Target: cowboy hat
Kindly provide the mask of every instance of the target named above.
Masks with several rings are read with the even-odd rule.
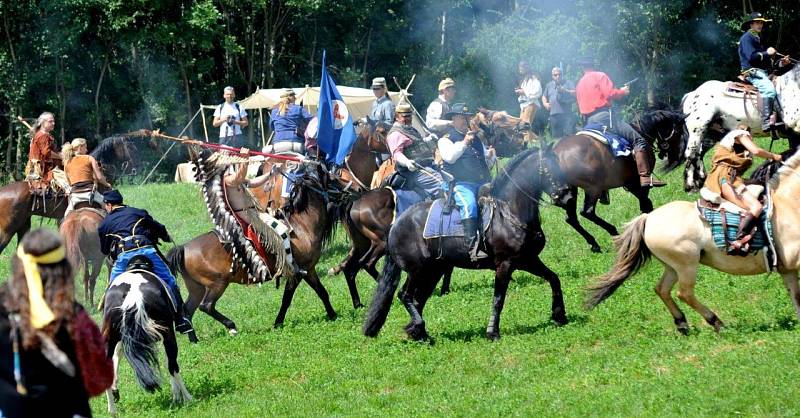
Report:
[[[746,21],[742,23],[742,30],[749,30],[749,27],[751,23],[757,21],[765,22],[769,22],[773,21],[770,19],[766,19],[761,13],[757,12],[753,12],[748,16]]]

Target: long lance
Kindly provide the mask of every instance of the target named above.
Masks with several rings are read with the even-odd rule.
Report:
[[[214,144],[186,137],[182,138],[170,136],[162,133],[157,130],[152,132],[152,136],[178,142],[183,144],[200,146],[206,148],[230,152],[228,153],[253,156],[262,156],[266,158],[292,161],[299,162],[305,162],[305,159],[291,156],[267,153],[260,152],[251,150],[247,148],[238,148],[220,144]]]

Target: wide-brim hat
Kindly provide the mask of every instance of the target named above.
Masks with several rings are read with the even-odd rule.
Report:
[[[293,89],[289,88],[284,88],[282,93],[280,94],[280,98],[285,98],[296,94]]]
[[[466,104],[462,103],[457,103],[452,106],[450,111],[443,115],[443,118],[447,120],[452,120],[452,117],[456,115],[462,115],[466,117],[474,115],[474,113],[470,112]]]
[[[374,88],[378,87],[382,87],[384,88],[387,86],[386,81],[384,77],[375,77],[377,78],[373,78],[371,87]]]
[[[114,189],[103,193],[103,199],[104,203],[113,204],[123,204],[123,197],[119,191]]]
[[[757,12],[753,12],[747,17],[745,22],[743,22],[742,26],[741,26],[743,30],[748,30],[751,23],[757,21],[765,22],[769,22],[773,21],[770,19],[766,19],[761,13]]]
[[[413,111],[412,107],[410,104],[403,102],[399,102],[395,107],[395,113],[401,114],[412,113]]]
[[[446,89],[447,88],[451,87],[455,87],[455,81],[451,78],[448,77],[442,80],[441,80],[438,86],[438,91],[441,91]]]

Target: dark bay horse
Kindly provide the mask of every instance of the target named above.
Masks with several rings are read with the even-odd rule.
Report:
[[[149,270],[149,260],[143,257],[133,257],[130,269],[117,277],[104,294],[103,333],[107,341],[107,355],[114,360],[114,382],[107,391],[108,409],[111,416],[116,414],[115,403],[119,400],[118,381],[118,369],[121,351],[131,365],[136,379],[140,386],[150,393],[160,388],[160,380],[156,345],[159,340],[163,341],[170,378],[173,402],[184,403],[192,399],[181,377],[178,362],[178,346],[173,325],[173,309],[165,287]],[[189,337],[193,342],[197,339],[192,332]]]
[[[322,301],[329,319],[336,319],[336,313],[331,304],[327,292],[319,279],[316,269],[322,250],[331,238],[337,217],[335,213],[329,212],[326,198],[329,188],[328,174],[320,164],[310,165],[302,178],[296,180],[292,196],[286,209],[289,224],[294,231],[291,235],[292,254],[297,265],[308,273],[299,275],[317,294]],[[226,244],[222,243],[215,232],[209,232],[169,251],[166,257],[170,268],[181,273],[189,293],[185,306],[186,313],[191,317],[197,308],[224,325],[233,336],[238,332],[235,323],[216,309],[216,304],[230,283],[246,284],[253,283],[244,269],[238,266],[232,266],[232,256]],[[281,305],[274,323],[276,327],[282,325],[294,294],[301,280],[296,277],[286,281]]]
[[[65,195],[48,193],[43,196],[32,192],[31,187],[27,181],[16,181],[0,188],[0,211],[3,215],[0,219],[0,252],[2,252],[16,234],[18,242],[30,228],[32,215],[61,220],[63,216],[68,203]],[[139,157],[134,144],[124,136],[115,136],[103,140],[95,149],[91,155],[100,162],[105,175],[112,184],[115,178],[112,174],[116,171],[110,167],[126,166],[136,166]]]
[[[76,272],[81,268],[83,269],[84,301],[90,306],[94,307],[94,293],[96,282],[104,263],[106,256],[101,252],[100,240],[97,230],[104,217],[106,212],[92,208],[82,208],[74,210],[65,216],[59,228],[59,232],[64,241],[67,257]]]
[[[557,142],[553,149],[558,158],[560,166],[571,189],[572,199],[567,200],[563,207],[567,213],[566,222],[571,226],[587,241],[593,252],[601,252],[600,247],[595,238],[581,226],[577,216],[577,187],[585,191],[584,205],[580,214],[613,235],[618,235],[616,227],[599,217],[595,211],[597,203],[602,194],[613,188],[623,187],[638,199],[641,212],[646,213],[652,211],[653,205],[648,195],[649,190],[640,186],[637,168],[632,157],[615,158],[609,150],[608,146],[590,137],[583,135],[572,135],[564,138]],[[632,125],[658,152],[660,157],[668,159],[664,169],[669,170],[676,168],[682,160],[682,148],[688,135],[684,125],[684,116],[678,113],[664,110],[657,110],[646,113],[635,119]]]
[[[485,233],[489,257],[476,263],[471,261],[467,249],[467,243],[463,237],[423,239],[423,231],[431,202],[424,202],[411,207],[396,220],[388,234],[386,263],[381,275],[363,329],[365,335],[375,337],[385,322],[403,269],[409,275],[398,297],[411,316],[411,321],[404,329],[413,340],[428,339],[422,312],[439,279],[447,269],[455,267],[471,269],[487,269],[495,271],[495,284],[492,312],[486,332],[487,338],[496,339],[500,337],[499,323],[509,282],[514,271],[521,269],[541,277],[549,283],[552,291],[551,319],[560,326],[567,323],[559,277],[545,265],[538,256],[545,245],[545,237],[541,228],[538,205],[543,192],[568,198],[568,186],[563,181],[555,155],[548,148],[525,151],[513,159],[492,182],[489,197],[481,197],[483,212],[490,211],[491,220]]]

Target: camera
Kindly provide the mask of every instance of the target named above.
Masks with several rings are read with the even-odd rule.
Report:
[[[236,120],[234,115],[229,115],[226,120],[227,124],[232,125],[235,120]]]

